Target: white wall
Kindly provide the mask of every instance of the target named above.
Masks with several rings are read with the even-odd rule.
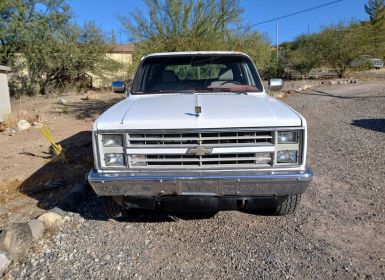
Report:
[[[7,114],[11,113],[11,110],[10,97],[8,84],[7,73],[10,69],[8,67],[2,66],[0,64],[0,122],[2,122],[6,116]]]

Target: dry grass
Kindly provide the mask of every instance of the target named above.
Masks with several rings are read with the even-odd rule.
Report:
[[[0,132],[4,132],[2,131],[6,130],[7,126],[6,124],[1,122],[0,125]]]
[[[0,132],[6,129],[7,128],[13,128],[17,127],[17,123],[21,120],[25,120],[31,124],[35,122],[40,123],[43,121],[43,117],[40,113],[34,112],[31,113],[26,110],[18,110],[20,111],[10,113],[4,118],[5,120],[4,122],[0,124]]]
[[[19,191],[19,188],[21,184],[21,182],[17,180],[15,180],[6,185],[2,185],[1,187],[0,200],[0,204],[4,204],[8,201],[17,197],[21,195]]]

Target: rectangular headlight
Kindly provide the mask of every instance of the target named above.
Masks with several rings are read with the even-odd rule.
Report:
[[[118,153],[106,153],[104,156],[105,165],[108,166],[125,166],[124,154]]]
[[[280,144],[284,144],[297,143],[298,141],[298,131],[282,131],[278,132],[278,143]]]
[[[297,161],[297,151],[278,151],[277,154],[277,163],[296,163]]]
[[[123,135],[121,134],[103,134],[102,136],[103,146],[108,147],[123,147]]]

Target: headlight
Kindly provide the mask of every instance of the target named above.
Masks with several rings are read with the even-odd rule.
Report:
[[[119,134],[106,134],[102,135],[103,146],[108,147],[122,147],[123,145],[123,135]]]
[[[277,163],[296,163],[297,161],[297,151],[278,151],[277,154]]]
[[[104,159],[106,167],[107,166],[125,166],[124,155],[125,154],[112,153],[108,153],[104,155]]]
[[[281,131],[279,132],[278,133],[278,143],[280,144],[293,143],[297,143],[298,141],[298,132],[296,131]]]

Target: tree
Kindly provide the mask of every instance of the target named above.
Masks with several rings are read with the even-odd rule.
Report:
[[[370,18],[370,24],[366,25],[369,30],[368,34],[371,39],[371,43],[373,48],[372,55],[384,57],[385,51],[385,0],[369,0],[367,4],[365,4],[365,10]]]
[[[315,41],[317,46],[314,50],[314,53],[319,53],[322,59],[323,64],[330,66],[334,69],[339,77],[343,77],[350,66],[352,61],[361,55],[365,55],[369,47],[369,42],[367,34],[367,31],[364,26],[358,23],[352,23],[347,26],[341,24],[336,26],[332,26],[325,28],[316,36]]]
[[[123,25],[133,37],[136,42],[150,42],[154,40],[162,44],[151,47],[169,51],[174,51],[190,49],[200,50],[215,46],[214,42],[222,41],[231,31],[230,26],[237,23],[240,19],[240,15],[242,11],[237,1],[223,0],[220,4],[218,0],[195,0],[191,1],[177,0],[145,0],[148,12],[147,17],[140,11],[136,11],[130,14],[130,18],[122,18]],[[221,5],[223,2],[223,10]]]
[[[310,34],[312,35],[304,34],[306,35],[301,35],[296,38],[292,43],[287,46],[286,54],[288,63],[292,65],[295,70],[299,72],[303,76],[308,75],[311,70],[316,67],[321,65],[321,58],[318,51],[316,51],[318,47],[317,44],[317,34]]]
[[[228,40],[223,45],[223,49],[227,50],[240,51],[245,53],[249,55],[252,59],[259,70],[263,71],[270,60],[271,53],[270,46],[270,42],[266,36],[258,32],[241,32],[243,33],[238,33],[233,36],[229,36]]]
[[[282,78],[284,74],[285,70],[281,59],[277,59],[276,54],[277,53],[273,52],[270,54],[270,58],[266,64],[261,72],[263,78],[267,80],[273,78]]]
[[[259,68],[263,69],[270,58],[270,44],[266,37],[260,33],[251,31],[247,28],[238,28],[238,24],[243,11],[240,7],[238,1],[226,0],[194,0],[190,1],[182,0],[144,0],[147,7],[148,14],[144,15],[141,11],[136,11],[129,16],[121,19],[122,25],[132,37],[135,44],[134,64],[139,63],[139,59],[144,55],[152,52],[175,51],[223,50],[227,50],[242,51],[249,54]]]
[[[106,56],[107,48],[100,30],[92,24],[87,24],[82,28],[71,23],[72,13],[64,0],[3,0],[0,5],[1,30],[0,35],[0,63],[11,66],[12,71],[10,84],[12,92],[32,94],[37,93],[45,94],[49,90],[63,90],[74,84],[85,86],[91,78],[88,74],[100,71],[108,65]]]
[[[53,36],[49,34],[32,43],[28,50],[24,55],[31,80],[31,84],[37,85],[40,93],[45,94],[48,90],[66,90],[72,86],[80,89],[87,88],[92,86],[92,80],[91,73],[102,77],[104,70],[111,66],[119,67],[118,65],[106,57],[107,46],[104,42],[103,37],[99,29],[92,23],[87,23],[82,27],[67,25],[62,27],[62,29]]]
[[[384,15],[382,13],[385,8],[385,1],[383,0],[368,0],[368,3],[364,5],[366,13],[370,16],[370,20],[373,21]]]
[[[260,52],[268,50],[268,43],[263,36],[256,32],[238,32],[237,25],[239,23],[242,10],[239,5],[238,1],[228,0],[194,0],[190,1],[182,0],[145,0],[148,12],[145,16],[141,11],[136,11],[127,17],[121,18],[122,25],[132,37],[135,44],[134,64],[139,63],[139,59],[144,55],[152,52],[175,51],[223,50],[235,50],[248,52],[252,52],[252,57],[256,59],[259,64],[262,64],[264,59]]]

